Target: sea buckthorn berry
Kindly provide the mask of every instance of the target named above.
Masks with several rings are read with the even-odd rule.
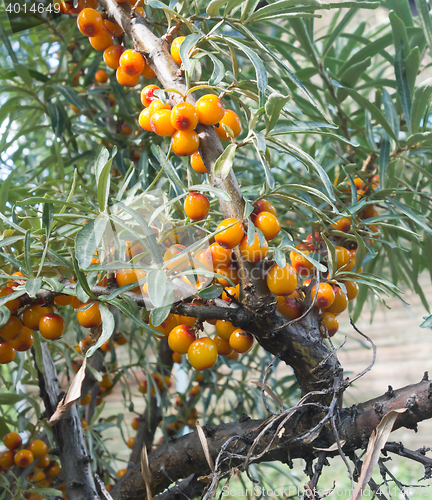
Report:
[[[241,124],[240,118],[238,116],[234,111],[230,110],[226,110],[223,117],[219,124],[215,129],[217,134],[221,140],[229,141],[231,138],[228,133],[223,127],[223,124],[227,126],[232,130],[234,138],[235,138],[240,134],[242,129]]]
[[[99,51],[103,51],[114,44],[114,39],[112,35],[104,26],[101,31],[95,36],[89,38],[90,43],[94,49]]]
[[[84,35],[88,37],[93,37],[98,35],[102,31],[103,25],[103,21],[100,13],[95,10],[91,8],[84,8],[80,13],[77,18],[77,23],[79,31]]]
[[[335,294],[333,289],[331,285],[327,283],[320,283],[318,287],[318,291],[317,292],[315,305],[320,308],[323,309],[330,307],[333,303],[335,299]],[[314,300],[317,287],[318,286],[314,285],[311,291],[311,296],[312,300]]]
[[[218,355],[222,355],[227,356],[232,353],[233,349],[230,344],[229,341],[224,339],[218,335],[214,336],[214,341],[217,347]]]
[[[22,442],[22,438],[21,437],[18,433],[14,432],[8,432],[3,438],[3,443],[8,449],[13,451],[14,450],[20,446],[21,446]]]
[[[123,29],[116,23],[110,21],[106,19],[104,20],[103,21],[103,26],[116,38],[120,37],[123,33]]]
[[[39,325],[40,319],[46,314],[51,312],[50,308],[46,307],[43,307],[39,305],[32,305],[25,310],[23,314],[23,321],[24,325],[32,330],[39,330]]]
[[[132,135],[133,132],[130,126],[125,123],[122,123],[120,130],[122,134],[127,136]]]
[[[199,145],[199,139],[198,135],[195,131],[191,130],[187,131],[181,131],[179,130],[174,133],[171,140],[171,147],[173,152],[178,156],[189,156],[198,151]]]
[[[44,441],[40,440],[35,440],[33,441],[32,441],[28,447],[28,448],[33,454],[34,458],[39,458],[46,454],[48,450],[48,446],[47,445]]]
[[[218,336],[225,340],[229,340],[229,339],[231,335],[237,328],[233,326],[231,322],[223,320],[217,320],[216,323],[216,332]]]
[[[41,469],[47,467],[50,463],[50,458],[47,452],[38,459],[35,467]]]
[[[286,264],[286,265],[283,269],[277,265],[274,266],[268,271],[266,279],[268,288],[273,294],[278,295],[288,295],[292,294],[295,290],[297,286],[297,279],[295,270],[290,264]]]
[[[24,326],[20,335],[15,339],[8,342],[15,350],[19,352],[23,352],[29,350],[32,346],[34,342],[34,336],[31,330]]]
[[[303,255],[293,251],[290,251],[290,258],[292,265],[295,270],[297,274],[303,277],[307,277],[311,275],[314,269],[314,265],[306,259]],[[311,252],[305,250],[303,253],[307,254]]]
[[[218,244],[223,247],[230,249],[235,247],[240,243],[244,236],[244,227],[242,223],[238,220],[233,218],[229,218],[222,221],[217,227],[218,234],[215,235],[215,239]]]
[[[150,104],[148,108],[151,116],[158,111],[163,110],[171,110],[170,106],[167,102],[163,103],[160,99],[154,99]]]
[[[170,333],[168,337],[168,343],[171,349],[175,352],[179,354],[187,354],[189,347],[195,339],[195,335],[194,334],[187,325],[182,324],[175,327]]]
[[[197,151],[192,155],[191,156],[191,165],[194,170],[200,173],[207,173],[207,170],[205,166],[199,151]]]
[[[370,218],[379,216],[379,212],[376,210],[374,205],[369,205],[362,211],[360,216],[362,220],[368,219]]]
[[[171,123],[173,127],[177,130],[194,130],[198,123],[198,114],[196,108],[191,104],[186,102],[182,102],[174,106],[172,110],[171,119]]]
[[[50,313],[45,315],[40,319],[39,326],[39,330],[42,336],[46,339],[55,340],[60,338],[63,334],[65,327],[65,323],[63,318],[61,315],[54,313]]]
[[[336,177],[335,182],[334,180],[334,185],[337,186],[342,183],[344,184],[348,184],[348,186],[347,187],[343,187],[342,192],[350,192],[351,190],[351,184],[347,176],[343,181],[339,182],[339,177]],[[363,185],[363,181],[360,177],[355,177],[356,178],[353,178],[354,185],[355,185],[357,190],[360,190]]]
[[[127,469],[120,469],[117,473],[117,475],[119,479],[123,477],[127,472]]]
[[[268,242],[275,238],[280,231],[281,227],[280,223],[276,216],[268,212],[260,212],[256,217],[254,221],[254,225],[261,230],[265,237]]]
[[[217,277],[218,283],[225,287],[233,285],[231,284],[237,285],[240,281],[238,273],[238,269],[232,265],[228,266],[220,266],[214,271],[218,274],[223,276],[227,278],[227,279],[221,277]],[[229,278],[233,282],[232,283],[228,281]]]
[[[135,441],[135,437],[130,437],[127,442],[127,447],[131,449],[132,449]]]
[[[126,49],[121,45],[112,45],[104,50],[103,58],[106,65],[112,69],[118,69],[120,62],[120,58],[123,53]]]
[[[348,298],[346,294],[337,286],[333,286],[333,290],[335,295],[335,299],[331,305],[325,309],[325,312],[329,312],[337,316],[347,309],[348,305]]]
[[[86,420],[83,418],[81,418],[81,425],[84,430],[88,428],[88,424]]]
[[[67,14],[79,14],[84,8],[84,3],[80,0],[78,0],[78,3],[76,7],[74,7],[74,3],[73,0],[69,0],[71,1],[67,1],[63,2],[64,8]]]
[[[322,320],[319,327],[321,336],[326,339],[328,334],[329,338],[335,335],[339,328],[339,324],[337,319],[335,315],[326,311],[324,314],[320,315],[319,319]]]
[[[196,104],[196,108],[198,115],[199,122],[205,125],[215,125],[221,121],[224,117],[225,109],[221,101],[217,96],[210,94],[203,96],[199,98]]]
[[[85,310],[78,310],[76,314],[77,314],[77,319],[81,326],[86,328],[90,328],[99,326],[102,322],[101,316],[99,308],[99,303],[90,301],[85,304],[87,307],[89,304],[93,304]]]
[[[116,78],[119,84],[123,86],[131,87],[135,87],[138,84],[139,80],[139,75],[131,76],[124,72],[120,65],[117,69],[116,74]]]
[[[153,132],[160,136],[164,137],[173,135],[175,133],[175,129],[171,123],[171,110],[167,109],[161,109],[151,114],[150,123]]]
[[[192,342],[187,351],[189,361],[193,368],[199,371],[202,371],[211,367],[216,363],[218,355],[217,346],[213,340],[207,337],[202,337]]]
[[[231,248],[225,248],[215,242],[210,245],[209,249],[212,259],[213,265],[216,269],[221,266],[229,266],[232,261],[232,252]]]
[[[236,329],[231,335],[229,341],[230,346],[237,352],[242,353],[246,353],[252,348],[253,344],[253,337],[250,333],[246,332],[241,329]]]
[[[302,313],[302,309],[300,304],[297,299],[290,296],[286,297],[284,296],[278,296],[277,299],[279,312],[291,320],[296,319],[300,317]]]
[[[337,230],[347,233],[350,231],[351,227],[351,222],[350,218],[346,217],[341,218],[334,222],[336,223],[331,224],[331,227]]]
[[[138,417],[134,417],[131,423],[131,426],[133,430],[138,430],[139,425],[140,423],[140,419]]]
[[[51,462],[49,463],[49,467],[47,470],[47,477],[51,479],[57,477],[60,472],[60,467],[58,463],[56,462]]]
[[[182,61],[180,55],[180,47],[185,38],[184,36],[181,36],[176,38],[172,41],[171,50],[170,48],[171,55],[174,60],[178,65],[182,65]]]
[[[172,355],[172,359],[174,363],[181,364],[182,360],[182,355],[174,352]]]
[[[80,399],[80,405],[82,406],[86,406],[91,403],[92,397],[90,393],[89,394],[88,392],[85,396]]]
[[[156,85],[149,85],[145,87],[144,87],[141,92],[141,100],[142,104],[146,107],[150,106],[151,102],[157,98],[154,94],[155,91],[160,89],[161,88]]]
[[[148,62],[147,61],[141,73],[146,79],[152,79],[156,77],[156,74],[153,69],[149,66]],[[136,11],[141,8],[137,8],[135,11],[136,13]]]
[[[127,75],[134,76],[139,75],[145,67],[145,61],[141,54],[130,49],[126,49],[123,53],[120,58],[120,66]]]
[[[54,299],[54,303],[57,305],[62,306],[67,306],[71,305],[73,297],[74,296],[68,295],[63,294],[58,296],[57,295]]]
[[[0,466],[5,469],[11,468],[14,464],[14,452],[10,450],[9,450],[2,452],[0,455]]]
[[[187,248],[183,245],[177,244],[178,245],[173,245],[166,250],[164,254],[164,263],[166,263],[173,259]],[[177,271],[181,271],[185,269],[189,263],[188,255],[184,255],[184,256],[168,264],[167,267],[170,270],[174,269]]]
[[[153,325],[151,318],[150,319],[149,323],[151,327],[163,334],[163,336],[168,337],[170,332],[177,326],[178,326],[178,318],[177,316],[173,314],[169,314],[167,318],[158,326],[157,327]]]
[[[151,115],[149,109],[150,108],[144,108],[141,112],[139,116],[138,120],[140,127],[147,131],[152,131],[152,129],[150,121]]]
[[[223,292],[222,293],[222,299],[225,301],[230,302],[234,298],[238,300],[239,300],[239,296],[240,292],[239,285],[234,286],[236,287],[225,287]]]
[[[11,341],[16,339],[22,332],[23,326],[21,322],[18,318],[14,316],[10,316],[8,320],[4,326],[0,328],[0,336],[3,340],[7,341]]]
[[[359,292],[359,287],[357,283],[355,282],[349,281],[345,281],[347,282],[344,282],[346,289],[347,293],[346,294],[348,298],[349,301],[354,300],[357,296]]]
[[[99,386],[105,389],[112,387],[113,383],[111,377],[107,374],[105,374],[100,382],[98,382]]]
[[[270,213],[275,216],[277,216],[277,212],[275,207],[268,201],[264,199],[260,199],[262,200],[258,200],[254,205],[253,215],[257,215],[262,212],[266,212]]]
[[[187,216],[192,220],[201,220],[206,218],[208,214],[210,206],[210,202],[206,196],[200,193],[192,192],[186,198],[184,204],[184,210]]]
[[[260,246],[258,234],[256,232],[254,236],[254,241],[252,245],[248,246],[248,236],[244,236],[239,246],[242,258],[248,262],[252,263],[256,263],[262,261],[267,256],[269,249],[268,244],[266,240],[264,240],[263,246]]]
[[[9,301],[4,304],[9,310],[12,314],[17,311],[20,306],[20,298],[16,298]],[[12,294],[15,293],[13,289],[9,287],[6,287],[0,290],[0,297],[4,297]]]
[[[354,265],[354,262],[351,262],[351,255],[349,251],[345,248],[340,246],[335,246],[337,263],[337,269],[344,267],[342,266],[346,266],[344,270],[348,271],[351,270]]]
[[[15,288],[18,284],[15,280],[12,279],[8,279],[7,283],[7,287],[11,288]],[[14,276],[19,280],[20,278],[24,278],[24,275],[20,272],[16,272],[11,275]]]
[[[97,71],[96,70],[95,77],[96,82],[101,83],[106,83],[108,80],[108,75],[105,70],[101,69]]]
[[[33,453],[29,450],[24,449],[17,452],[14,457],[14,461],[17,466],[24,468],[28,466],[33,463],[34,458]]]

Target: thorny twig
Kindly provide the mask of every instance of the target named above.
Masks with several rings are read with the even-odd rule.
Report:
[[[358,329],[351,318],[350,319],[350,323],[354,330],[362,336],[371,344],[373,351],[373,358],[371,364],[365,369],[357,375],[352,379],[345,382],[348,384],[347,387],[353,383],[364,375],[371,370],[375,363],[376,359],[376,350],[377,352],[376,346],[372,340]]]
[[[265,406],[265,407],[270,414],[275,414],[271,410],[267,403],[267,401],[265,393],[266,380],[270,370],[273,366],[276,361],[280,358],[281,353],[278,353],[271,361],[269,365],[267,367],[264,374],[261,386],[261,390],[263,402]]]

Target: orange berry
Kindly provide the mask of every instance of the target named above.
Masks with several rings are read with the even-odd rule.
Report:
[[[362,211],[360,216],[362,220],[368,219],[370,218],[379,216],[379,212],[376,210],[374,205],[369,205]]]
[[[166,250],[164,254],[164,263],[166,263],[173,259],[187,248],[183,245],[177,244],[179,245],[173,245]],[[174,269],[177,271],[181,271],[185,269],[189,264],[189,260],[188,255],[184,255],[183,257],[172,261],[172,263],[168,264],[167,267],[170,270]]]
[[[192,192],[186,198],[184,204],[184,210],[187,216],[192,220],[201,220],[206,218],[208,214],[210,206],[210,202],[206,196],[200,193]]]
[[[296,275],[295,270],[291,265],[287,264],[283,269],[277,265],[273,266],[269,271],[266,278],[267,284],[270,291],[276,295],[288,295],[292,294],[295,290],[297,286],[297,279]]]
[[[117,473],[118,478],[122,478],[127,472],[127,469],[120,469]]]
[[[152,131],[152,129],[150,121],[151,116],[149,108],[144,108],[141,112],[138,119],[139,124],[141,128],[148,131]]]
[[[34,336],[31,330],[24,326],[20,335],[15,339],[8,342],[16,351],[23,352],[29,350],[32,346],[34,342]]]
[[[338,331],[339,325],[338,321],[335,315],[331,313],[325,312],[324,314],[320,315],[319,319],[321,320],[320,328],[320,333],[323,338],[326,338],[328,333],[329,338],[330,337],[334,336],[337,331]]]
[[[237,351],[233,350],[232,353],[227,356],[227,359],[233,360],[237,360],[239,357],[239,353]]]
[[[217,346],[213,340],[208,337],[202,337],[192,342],[187,351],[189,361],[193,368],[199,371],[202,371],[213,366],[216,363],[218,355]]]
[[[98,382],[99,386],[105,389],[112,387],[113,383],[109,375],[107,374],[105,374],[100,382]]]
[[[196,151],[195,153],[191,155],[191,165],[194,170],[200,173],[207,173],[207,169],[206,168],[199,152],[200,151]]]
[[[150,121],[150,125],[153,132],[160,136],[164,137],[173,135],[175,133],[175,129],[171,123],[171,110],[167,109],[161,109],[151,114]]]
[[[0,455],[0,466],[5,469],[11,468],[14,464],[14,452],[10,450],[9,450],[2,452]]]
[[[122,134],[127,136],[132,135],[133,132],[130,126],[125,123],[123,123],[120,128]]]
[[[138,417],[134,417],[131,423],[131,425],[132,429],[137,430],[138,430],[139,425],[140,423],[140,419]]]
[[[225,248],[215,242],[210,245],[209,249],[212,259],[213,265],[216,269],[221,266],[229,266],[232,261],[232,252],[231,248]]]
[[[96,71],[95,76],[95,78],[96,82],[101,83],[106,83],[108,80],[108,75],[105,70],[99,69],[101,70]]]
[[[231,335],[237,328],[233,326],[231,322],[223,320],[217,320],[216,323],[216,331],[217,335],[223,339],[228,341]]]
[[[146,63],[142,72],[141,73],[144,77],[148,79],[152,79],[156,77],[156,74],[147,62]],[[138,9],[142,9],[140,8],[138,8],[134,11],[137,12]],[[145,15],[141,16],[144,17],[144,16]]]
[[[333,303],[335,299],[335,294],[331,285],[327,283],[319,283],[318,289],[315,303],[318,308],[324,309],[330,307]],[[315,284],[311,291],[311,298],[314,299],[317,288]]]
[[[231,335],[229,341],[230,346],[237,352],[242,353],[246,353],[252,348],[253,344],[253,337],[250,333],[246,332],[241,329],[236,329]]]
[[[81,425],[83,429],[87,429],[88,428],[88,424],[86,420],[83,418],[81,418]]]
[[[218,234],[215,235],[215,239],[218,244],[223,247],[231,249],[238,245],[244,237],[244,229],[243,224],[238,220],[233,218],[229,218],[222,221],[217,227]]]
[[[45,473],[41,470],[38,470],[40,471],[34,473],[31,478],[31,481],[36,482],[41,482],[45,480],[46,478],[46,477]]]
[[[136,76],[140,74],[143,70],[145,66],[145,61],[141,54],[130,49],[126,49],[123,53],[120,58],[120,66],[127,75],[132,76]]]
[[[7,284],[6,286],[12,288],[16,287],[19,284],[15,281],[10,279],[8,279]],[[19,280],[19,278],[24,278],[24,275],[20,272],[16,272],[12,274],[12,276],[16,276]]]
[[[48,466],[50,462],[50,458],[48,454],[49,453],[46,453],[42,455],[37,461],[36,467],[41,469],[46,467]]]
[[[347,309],[348,305],[348,298],[346,294],[337,286],[333,286],[333,290],[335,295],[335,298],[333,302],[329,307],[325,308],[325,312],[328,312],[337,315],[341,313]]]
[[[218,274],[226,277],[230,279],[235,285],[239,284],[240,281],[237,268],[233,266],[220,266],[214,271]],[[217,277],[217,279],[220,284],[225,287],[227,286],[231,286],[231,284],[227,279],[223,278]]]
[[[172,57],[177,64],[181,66],[182,62],[180,55],[180,47],[182,43],[185,38],[184,36],[182,36],[175,38],[172,42],[171,48],[170,52]]]
[[[171,147],[173,152],[178,156],[189,156],[198,151],[199,145],[199,138],[197,133],[194,130],[182,131],[179,130],[174,133],[171,140]]]
[[[234,286],[236,287],[225,287],[223,292],[222,293],[222,299],[225,301],[229,302],[233,299],[231,298],[233,297],[238,300],[239,300],[239,294],[240,292],[239,285]]]
[[[161,88],[156,85],[149,85],[145,87],[144,87],[141,92],[141,100],[142,104],[146,107],[150,106],[151,102],[157,98],[154,94],[155,91],[160,89]]]
[[[85,310],[78,310],[76,314],[77,314],[77,319],[81,326],[86,328],[90,328],[99,326],[102,322],[99,307],[99,303],[90,301],[85,304],[87,307],[89,304],[93,304]]]
[[[9,301],[4,304],[10,311],[12,314],[17,311],[20,306],[20,298],[16,298]],[[4,297],[12,294],[15,293],[13,289],[9,287],[5,287],[0,290],[0,297]]]
[[[347,233],[350,231],[351,227],[351,222],[350,218],[346,217],[341,217],[343,218],[338,219],[335,223],[331,224],[331,227],[340,231]]]
[[[347,292],[347,296],[349,301],[354,300],[357,296],[359,292],[359,287],[357,283],[355,282],[349,281],[345,281],[347,282],[344,282]]]
[[[127,442],[127,447],[131,449],[132,449],[135,441],[135,437],[130,437]]]
[[[83,397],[82,396],[80,400],[80,404],[81,406],[85,406],[87,405],[91,402],[92,398],[91,394],[89,393],[88,393]]]
[[[216,132],[220,139],[227,141],[231,140],[231,139],[227,132],[222,125],[228,126],[233,132],[234,138],[238,136],[241,132],[242,128],[240,119],[236,113],[231,110],[226,110],[222,119],[219,123],[219,126],[215,127]]]
[[[51,462],[47,471],[47,476],[51,479],[57,477],[60,472],[60,467],[58,463],[56,462]]]
[[[257,215],[262,212],[267,212],[272,214],[277,217],[277,212],[275,207],[268,201],[264,199],[261,199],[256,202],[254,206],[253,215]]]
[[[290,296],[288,297],[282,296],[278,296],[277,299],[279,312],[291,320],[296,319],[300,317],[302,313],[302,309],[300,304],[297,299]]]
[[[139,75],[133,76],[131,76],[124,72],[120,66],[117,69],[116,74],[116,78],[119,84],[123,86],[134,87],[138,84],[139,80]]]
[[[14,459],[15,464],[20,467],[24,468],[33,463],[34,458],[33,454],[30,450],[22,449],[15,454]]]
[[[84,35],[88,37],[92,37],[96,36],[101,33],[103,26],[103,21],[100,13],[95,10],[91,8],[84,8],[79,14],[77,18],[77,23],[79,31]]]
[[[22,445],[22,439],[20,435],[18,433],[14,432],[9,432],[4,436],[2,440],[7,449],[14,451],[17,448]]]
[[[345,270],[348,271],[352,269],[355,263],[356,262],[352,261],[350,252],[345,248],[340,246],[335,246],[337,262],[337,269],[339,269],[346,265]]]
[[[182,355],[174,352],[172,355],[172,359],[174,363],[180,364],[182,361]]]
[[[240,250],[242,258],[248,262],[252,263],[256,263],[262,261],[267,256],[269,249],[267,241],[265,239],[263,246],[260,246],[258,234],[256,232],[254,236],[254,241],[252,245],[248,246],[248,237],[245,235],[240,243]]]
[[[0,328],[0,336],[3,340],[7,341],[11,341],[16,339],[22,332],[23,326],[21,322],[18,318],[14,316],[10,316],[8,320],[4,326]]]
[[[171,119],[171,123],[173,127],[177,130],[194,130],[198,123],[198,114],[195,107],[191,104],[186,102],[182,102],[174,106],[172,110]]]
[[[78,14],[84,9],[84,5],[82,1],[78,0],[78,3],[76,7],[74,7],[73,2],[72,0],[68,1],[66,1],[62,3],[67,14]]]
[[[42,336],[46,339],[55,340],[60,338],[63,334],[65,327],[65,323],[63,318],[61,315],[54,313],[50,313],[43,316],[40,320],[39,325],[39,329]]]
[[[220,99],[216,96],[212,94],[207,94],[198,99],[196,105],[196,109],[198,113],[199,122],[205,125],[215,125],[220,122],[223,118],[225,113],[225,109]]]
[[[156,327],[152,324],[152,322],[151,317],[149,323],[151,327],[163,334],[163,336],[168,337],[170,332],[178,325],[178,318],[173,314],[169,314],[167,318],[162,322],[162,324]]]
[[[117,69],[120,65],[119,61],[121,56],[126,49],[121,45],[112,45],[104,50],[103,58],[106,65],[112,69]]]
[[[34,458],[39,458],[46,454],[48,450],[48,446],[47,445],[44,441],[40,440],[35,440],[33,441],[32,441],[28,447],[28,448],[33,454]]]
[[[46,314],[51,312],[50,308],[46,307],[43,307],[39,305],[32,305],[25,310],[23,314],[23,322],[26,327],[32,330],[39,330],[39,325],[40,319]]]
[[[179,354],[187,354],[189,347],[195,339],[195,334],[191,331],[189,326],[180,324],[180,325],[175,327],[170,333],[168,337],[168,343],[171,349],[175,352]]]
[[[89,38],[90,43],[94,49],[99,51],[103,51],[114,44],[114,39],[112,35],[104,26],[101,31],[95,36]]]
[[[106,19],[104,20],[103,21],[103,26],[116,38],[120,37],[123,33],[123,29],[116,23],[110,21]]]
[[[232,353],[233,349],[231,346],[229,341],[222,338],[217,335],[214,337],[214,341],[216,345],[217,349],[218,355],[223,355],[227,356]]]
[[[293,268],[295,269],[296,273],[303,277],[307,277],[311,275],[314,269],[314,265],[306,259],[303,255],[293,251],[290,251],[290,259],[292,263]],[[311,253],[308,251],[304,251],[305,254]]]
[[[167,103],[163,103],[160,99],[154,99],[150,104],[148,108],[151,116],[158,111],[163,110],[171,110],[171,109],[170,105],[166,102]]]
[[[73,298],[73,296],[67,295],[62,294],[62,295],[57,296],[54,298],[54,302],[56,305],[63,306],[67,306],[71,305]]]
[[[261,212],[254,218],[253,222],[256,227],[261,230],[265,237],[268,242],[275,238],[280,231],[281,228],[280,223],[276,216],[268,212]]]

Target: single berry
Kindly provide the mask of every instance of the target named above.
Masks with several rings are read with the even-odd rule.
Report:
[[[32,346],[34,342],[34,336],[32,331],[28,328],[24,326],[20,335],[15,339],[8,342],[16,351],[21,352],[28,351]]]
[[[199,122],[205,125],[215,125],[221,121],[224,117],[225,109],[220,99],[216,96],[212,94],[208,94],[203,96],[199,98],[196,104],[196,108],[198,115]]]
[[[189,262],[189,257],[187,254],[179,258],[175,258],[187,248],[183,245],[177,244],[179,245],[173,245],[166,250],[164,254],[164,263],[167,264],[167,268],[170,270],[182,271],[188,266]],[[170,261],[169,265],[167,263]]]
[[[267,241],[270,241],[276,237],[280,231],[281,227],[280,223],[276,216],[268,212],[260,212],[255,218],[253,222],[256,227],[261,230],[265,237]]]
[[[225,248],[233,248],[240,243],[244,236],[244,227],[242,223],[238,220],[233,218],[229,218],[224,220],[217,226],[215,238],[216,242],[220,245]]]
[[[295,270],[290,264],[286,264],[286,265],[283,269],[277,265],[275,265],[268,271],[266,279],[268,288],[273,294],[278,295],[284,295],[286,296],[292,294],[295,290],[297,286],[297,279]]]
[[[127,473],[127,469],[120,469],[117,473],[118,478],[120,479]]]
[[[291,250],[290,254],[290,258],[292,265],[295,270],[297,274],[303,277],[307,277],[310,276],[315,268],[313,264],[307,260],[305,256],[301,254]],[[311,252],[304,250],[302,253],[307,254]]]
[[[99,303],[90,301],[83,306],[90,306],[87,308],[82,310],[78,310],[76,314],[77,314],[77,319],[81,326],[86,328],[90,328],[99,326],[102,322],[101,316],[99,308]]]
[[[161,88],[156,85],[147,85],[149,86],[144,87],[141,92],[141,100],[142,104],[146,107],[149,107],[152,101],[157,98],[154,94],[155,91],[160,89]]]
[[[114,44],[114,39],[111,33],[104,27],[103,27],[101,31],[96,35],[90,38],[89,39],[90,43],[94,49],[99,51],[103,51]]]
[[[42,336],[46,339],[55,340],[60,338],[63,334],[65,327],[65,323],[63,318],[61,315],[54,313],[50,313],[45,315],[40,319],[39,326],[39,330]]]
[[[229,339],[231,335],[237,328],[233,326],[231,322],[223,320],[217,320],[216,323],[216,332],[218,336],[225,340],[229,341]]]
[[[156,112],[162,110],[171,110],[171,106],[167,103],[163,103],[160,99],[154,99],[150,104],[148,108],[151,116]]]
[[[95,10],[91,8],[84,8],[79,14],[77,18],[77,23],[79,31],[84,35],[88,37],[94,37],[100,34],[103,28],[103,22],[101,14]]]
[[[344,282],[346,288],[348,300],[350,301],[355,299],[357,296],[359,292],[359,287],[357,283],[355,282],[349,281],[345,281],[347,282]]]
[[[182,102],[174,106],[172,110],[171,119],[171,124],[176,130],[180,130],[184,131],[189,130],[194,130],[198,123],[198,114],[196,108],[191,104],[186,102]]]
[[[120,62],[120,58],[123,53],[126,49],[121,45],[112,45],[104,50],[103,57],[105,63],[109,68],[114,69],[118,69]]]
[[[171,120],[171,110],[167,109],[161,109],[151,114],[150,123],[151,128],[153,132],[160,136],[164,137],[173,135],[175,133],[175,129],[172,125]]]
[[[174,363],[181,364],[182,360],[182,355],[174,352],[172,355],[172,359]]]
[[[185,38],[184,36],[180,36],[180,37],[175,38],[172,43],[170,52],[172,57],[177,64],[181,66],[182,62],[180,55],[180,47]]]
[[[120,65],[117,69],[116,74],[116,78],[119,84],[123,86],[131,87],[135,87],[138,84],[139,80],[139,75],[131,76],[124,72]]]
[[[228,126],[231,130],[235,139],[241,132],[242,128],[240,119],[236,113],[231,110],[226,110],[222,119],[219,123],[217,127],[215,127],[216,132],[220,139],[227,141],[231,140],[231,138],[227,131],[223,128],[223,124],[224,125]]]
[[[288,319],[293,320],[299,318],[302,314],[302,309],[300,304],[297,299],[290,296],[287,297],[283,296],[278,296],[277,298],[278,306],[277,306],[280,313],[287,317]]]
[[[239,247],[242,258],[248,262],[252,263],[256,263],[262,261],[267,255],[269,251],[268,243],[265,239],[262,247],[259,242],[259,238],[257,233],[255,233],[254,238],[254,242],[249,247],[248,242],[248,236],[244,236],[241,242]]]
[[[241,329],[236,329],[231,335],[229,341],[230,346],[237,352],[242,353],[246,353],[252,348],[253,344],[253,337],[250,333],[246,332]]]
[[[313,286],[311,292],[311,297],[313,301],[316,295],[316,300],[315,305],[321,309],[325,309],[331,306],[335,299],[335,294],[331,285],[327,283],[319,283],[318,290],[316,285]]]
[[[187,216],[192,220],[201,220],[206,218],[208,214],[210,206],[210,202],[206,196],[200,193],[192,192],[186,198],[184,204],[184,210]]]
[[[116,272],[116,280],[118,287],[120,287],[134,283],[139,281],[139,280],[143,281],[146,277],[145,271],[137,269],[123,269]],[[130,291],[138,293],[140,290],[140,285],[137,286]]]
[[[230,344],[229,341],[222,338],[218,335],[214,336],[214,341],[216,345],[217,349],[218,355],[223,355],[227,356],[232,353],[233,349]]]
[[[133,132],[130,126],[125,123],[122,123],[120,130],[122,134],[127,136],[132,135]]]
[[[231,248],[226,248],[222,246],[215,242],[210,245],[209,250],[211,255],[214,268],[217,268],[221,266],[229,266],[232,261],[232,252]]]
[[[131,423],[131,426],[133,430],[138,430],[139,425],[140,423],[140,419],[138,417],[134,417]]]
[[[234,299],[240,300],[239,299],[240,289],[240,285],[235,285],[237,286],[225,287],[222,293],[222,300],[229,302]]]
[[[319,326],[321,336],[324,338],[331,337],[335,335],[339,328],[339,324],[337,319],[335,315],[331,313],[325,312],[324,314],[320,315],[319,319],[321,320],[320,327]]]
[[[131,76],[135,76],[141,74],[145,66],[145,61],[141,54],[130,49],[126,49],[123,53],[120,58],[120,66],[127,75]]]
[[[200,173],[207,173],[207,169],[206,168],[199,152],[200,151],[196,151],[195,153],[191,155],[191,165],[194,170]]]
[[[229,266],[220,266],[214,271],[218,274],[230,279],[236,286],[240,281],[237,267],[231,265]],[[226,279],[222,277],[217,277],[218,283],[225,287],[231,286],[231,283]]]
[[[171,147],[173,152],[178,156],[189,156],[198,151],[199,145],[199,138],[197,133],[194,130],[182,131],[179,130],[174,133],[171,140]]]
[[[141,73],[146,79],[152,79],[156,77],[156,74],[153,69],[149,66],[148,62],[147,61]]]
[[[127,442],[127,447],[131,449],[132,449],[135,441],[135,437],[130,437]]]
[[[194,333],[191,330],[189,326],[182,324],[175,327],[169,334],[168,339],[168,343],[171,349],[175,352],[179,354],[187,354],[189,347],[196,338]]]
[[[8,341],[12,341],[16,339],[22,332],[23,326],[21,322],[18,318],[14,316],[10,316],[8,320],[4,326],[0,328],[0,336],[3,340]]]
[[[351,259],[351,255],[350,253],[346,248],[339,246],[335,246],[337,262],[337,269],[339,269],[345,266],[346,266],[344,270],[349,271],[352,269],[355,263],[356,262]]]
[[[9,301],[4,304],[10,311],[12,314],[17,311],[20,306],[20,298],[16,298]],[[5,297],[14,293],[15,293],[13,289],[9,287],[5,287],[0,290],[0,297]]]
[[[177,316],[173,314],[169,314],[167,318],[158,326],[157,327],[153,325],[151,318],[150,317],[149,324],[150,326],[161,333],[162,333],[163,336],[168,337],[169,333],[177,326],[178,326],[178,318]]]
[[[7,469],[13,467],[14,463],[14,452],[10,450],[8,450],[1,453],[0,454],[0,467]]]
[[[124,31],[123,30],[117,23],[104,19],[103,22],[103,26],[114,36],[112,37],[118,38],[122,35]]]
[[[264,199],[260,199],[262,200],[258,200],[254,205],[253,215],[257,215],[261,212],[267,212],[272,214],[277,217],[277,212],[274,206],[268,201]]]
[[[3,438],[3,443],[6,447],[8,449],[13,451],[19,447],[20,447],[22,443],[22,439],[20,435],[18,433],[14,432],[8,432]]]
[[[95,73],[95,78],[96,82],[101,83],[106,83],[108,80],[108,75],[105,70],[101,69]]]
[[[333,286],[333,290],[335,295],[335,299],[331,305],[325,309],[325,311],[333,314],[336,316],[346,310],[348,306],[348,298],[346,294],[337,286]]]
[[[351,219],[347,217],[343,217],[335,221],[332,225],[331,223],[331,227],[337,230],[347,233],[350,231],[351,227]]]
[[[199,371],[202,371],[211,367],[216,363],[218,357],[217,346],[213,340],[207,337],[202,337],[192,342],[187,351],[189,361],[193,368]]]
[[[47,307],[43,307],[39,305],[32,305],[25,310],[23,314],[23,322],[25,326],[32,330],[39,330],[39,322],[42,316],[51,312],[51,309]]]
[[[149,108],[144,108],[141,112],[139,116],[138,120],[140,127],[147,131],[152,131],[152,129],[150,121],[151,116]]]
[[[44,441],[40,440],[35,440],[33,441],[32,441],[28,447],[28,448],[33,454],[34,458],[39,458],[46,454],[48,450],[48,446],[47,445]]]
[[[14,457],[14,461],[16,465],[22,468],[24,468],[28,466],[33,463],[34,458],[33,453],[29,450],[24,449],[17,452]]]

